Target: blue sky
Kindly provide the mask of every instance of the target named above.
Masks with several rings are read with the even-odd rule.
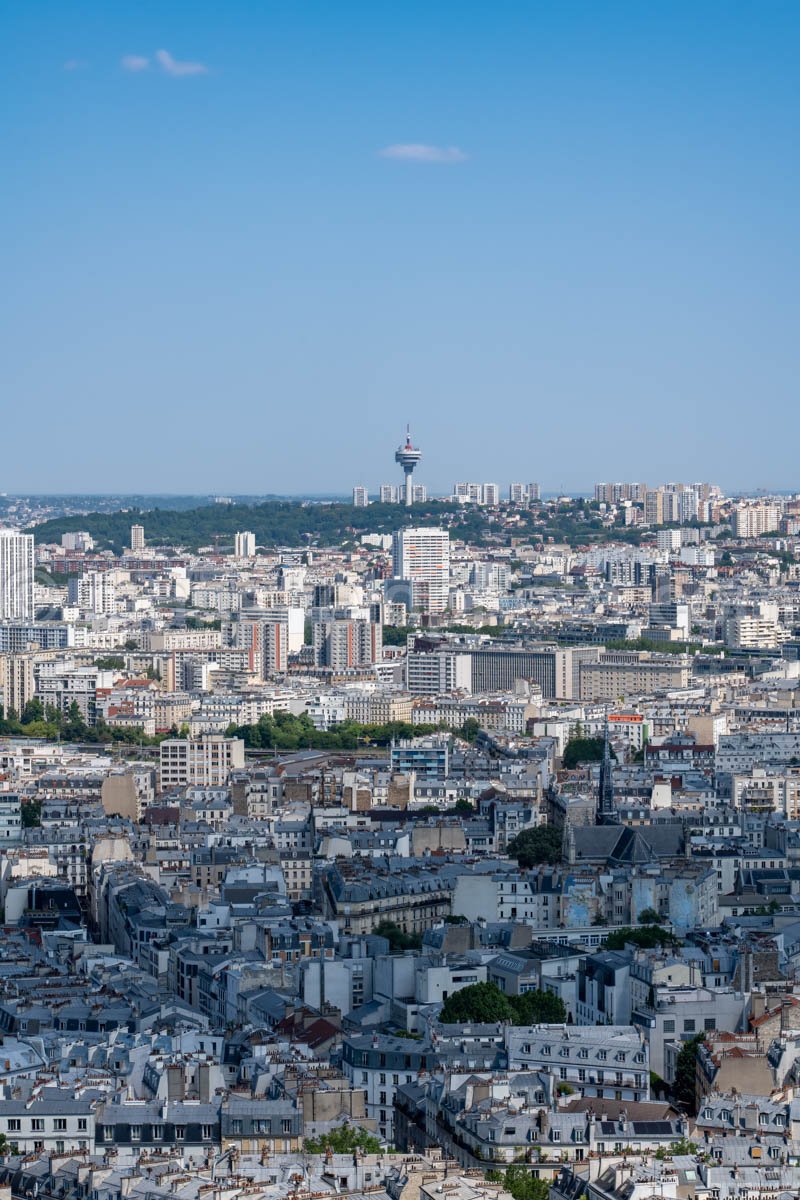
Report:
[[[458,479],[538,479],[546,489],[580,490],[599,478],[710,479],[732,488],[798,487],[798,189],[800,6],[795,2],[494,2],[188,0],[12,0],[0,19],[3,270],[0,361],[5,446],[0,489],[11,491],[323,492],[395,479],[393,452],[408,419],[424,454],[417,478],[441,491]]]

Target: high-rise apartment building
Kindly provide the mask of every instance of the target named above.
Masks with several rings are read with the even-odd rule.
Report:
[[[130,531],[131,550],[135,553],[143,550],[145,546],[145,542],[144,527],[140,524],[132,524]]]
[[[250,558],[255,556],[256,543],[255,534],[249,531],[244,531],[235,533],[235,543],[234,552],[236,558]]]
[[[116,585],[113,573],[108,571],[90,571],[83,573],[80,577],[69,580],[68,589],[69,601],[83,611],[99,615],[109,615],[115,613],[117,600]]]
[[[0,530],[0,620],[27,620],[34,616],[33,588],[34,576],[34,540],[32,535],[20,533],[14,530]]]
[[[779,504],[765,502],[739,504],[735,507],[733,524],[735,536],[742,538],[760,537],[779,528],[782,513]]]
[[[381,484],[379,492],[380,504],[395,504],[399,503],[400,497],[400,490],[398,486],[391,484]],[[413,497],[413,487],[412,489],[412,499]]]
[[[423,484],[412,484],[412,501],[414,504],[427,502],[428,497],[427,486]]]
[[[398,531],[393,536],[392,556],[394,578],[410,581],[413,607],[430,613],[443,612],[447,606],[450,576],[450,544],[449,533],[445,530],[433,528],[412,528]]]
[[[312,632],[315,665],[329,667],[337,671],[371,666],[380,661],[382,654],[382,625],[367,619],[339,618],[329,615],[314,621]]]
[[[539,483],[528,483],[517,482],[509,484],[509,503],[522,505],[534,502],[540,500],[541,496],[540,487]]]
[[[363,486],[356,486],[353,488],[352,499],[353,507],[367,507],[369,504],[369,500],[368,489]]]
[[[497,506],[500,501],[500,490],[498,485],[494,483],[464,482],[455,482],[453,489],[453,497],[475,505]]]

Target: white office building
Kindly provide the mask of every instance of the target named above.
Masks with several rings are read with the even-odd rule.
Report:
[[[34,536],[7,529],[0,531],[0,620],[26,620],[34,617],[33,585],[34,577]]]

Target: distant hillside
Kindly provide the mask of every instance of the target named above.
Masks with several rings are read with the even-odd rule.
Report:
[[[479,543],[489,530],[488,515],[437,501],[415,506],[411,512],[397,505],[370,505],[367,509],[345,504],[306,504],[288,501],[272,501],[255,505],[234,504],[226,505],[214,504],[183,511],[153,509],[144,512],[132,509],[113,513],[92,513],[50,520],[30,528],[38,543],[58,542],[64,532],[87,530],[101,549],[110,549],[118,553],[130,544],[130,525],[139,521],[144,525],[147,544],[177,546],[192,550],[215,543],[221,548],[232,547],[236,531],[249,530],[255,534],[257,545],[270,548],[278,546],[301,546],[307,544],[340,545],[365,533],[389,533],[408,524],[456,524],[462,535]]]
[[[636,529],[604,528],[598,514],[586,500],[526,509],[487,509],[459,505],[447,500],[430,500],[409,510],[401,506],[374,504],[362,509],[343,503],[306,503],[283,500],[251,504],[212,504],[181,511],[156,508],[144,511],[131,508],[113,513],[88,513],[46,521],[30,529],[38,543],[59,542],[63,532],[86,530],[95,538],[99,548],[120,552],[130,544],[130,524],[138,522],[144,525],[147,545],[177,546],[193,552],[202,546],[216,545],[221,550],[232,548],[236,531],[252,530],[260,547],[319,545],[335,546],[353,542],[366,532],[387,534],[409,525],[440,525],[450,529],[453,536],[474,545],[510,544],[511,538],[540,542],[546,539],[580,545],[611,540],[638,543],[641,535]]]

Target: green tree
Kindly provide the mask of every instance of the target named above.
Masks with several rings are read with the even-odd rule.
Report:
[[[549,1194],[549,1185],[547,1181],[533,1177],[530,1167],[520,1164],[512,1164],[504,1172],[493,1170],[486,1173],[487,1180],[501,1183],[507,1191],[511,1193],[515,1200],[548,1200]]]
[[[21,724],[27,725],[35,721],[39,722],[45,719],[44,707],[41,701],[35,697],[26,702],[21,715]]]
[[[382,1145],[379,1139],[358,1126],[344,1125],[318,1137],[306,1138],[304,1142],[304,1150],[311,1154],[323,1154],[329,1151],[336,1154],[350,1154],[357,1151],[364,1154],[376,1154],[381,1151]]]
[[[470,717],[466,719],[458,732],[461,738],[471,743],[475,742],[480,731],[480,724],[478,720]]]
[[[422,936],[417,933],[407,933],[397,924],[385,919],[372,929],[372,933],[387,939],[390,947],[390,954],[401,953],[407,950],[414,950],[421,949],[422,943]]]
[[[589,738],[585,737],[572,737],[566,744],[562,760],[562,764],[565,769],[572,769],[583,763],[601,761],[604,753],[604,739],[600,737]],[[614,752],[612,747],[612,757],[616,757]]]
[[[660,1161],[677,1156],[693,1156],[697,1154],[698,1150],[698,1144],[683,1137],[669,1145],[669,1147],[659,1147],[655,1153],[655,1158]]]
[[[639,913],[639,920],[640,924],[662,924],[662,919],[658,912],[649,906]]]
[[[65,719],[62,725],[62,736],[69,741],[84,741],[88,739],[89,730],[77,702],[73,700],[70,705]]]
[[[42,801],[38,799],[24,800],[21,805],[21,823],[24,828],[31,828],[41,826],[41,817]]]
[[[696,1112],[696,1066],[698,1051],[704,1040],[704,1033],[699,1033],[693,1038],[683,1043],[677,1058],[674,1088],[674,1097],[677,1104],[693,1116]]]
[[[383,645],[388,646],[402,646],[406,645],[408,636],[412,631],[410,627],[383,625],[382,636]]]
[[[619,950],[624,949],[626,945],[631,944],[644,949],[649,949],[659,946],[677,947],[681,944],[673,934],[657,925],[646,925],[641,927],[633,928],[627,927],[610,933],[606,939],[605,948],[611,950]]]
[[[461,989],[449,996],[442,1007],[440,1021],[444,1024],[465,1024],[469,1023],[492,1024],[503,1022],[513,1023],[514,1011],[507,997],[493,983],[478,983]]]
[[[561,998],[548,991],[540,990],[535,990],[508,997],[514,1016],[514,1025],[555,1024],[562,1024],[566,1022],[567,1016],[566,1009]]]
[[[522,831],[509,844],[507,850],[509,857],[516,858],[520,867],[527,868],[543,863],[556,864],[560,862],[562,857],[562,836],[554,826],[538,826],[534,828]]]
[[[95,666],[101,670],[123,670],[125,667],[125,660],[123,656],[119,655],[109,655],[95,659]]]

